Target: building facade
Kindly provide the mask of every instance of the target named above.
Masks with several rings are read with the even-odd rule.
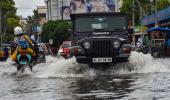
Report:
[[[38,20],[38,21],[41,27],[46,21],[46,16],[47,10],[46,6],[37,6]]]
[[[69,6],[70,0],[45,0],[45,2],[47,9],[47,15],[46,13],[47,17],[46,15],[47,22],[49,20],[54,20],[61,19],[60,8],[63,6]]]

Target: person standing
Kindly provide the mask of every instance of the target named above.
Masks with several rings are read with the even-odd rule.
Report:
[[[8,59],[9,53],[9,49],[5,46],[4,50],[4,54],[3,61],[6,61],[7,57]]]

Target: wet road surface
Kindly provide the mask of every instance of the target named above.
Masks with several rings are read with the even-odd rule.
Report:
[[[170,100],[170,58],[162,59],[154,59],[149,55],[144,55],[140,53],[133,52],[130,58],[128,63],[118,64],[114,65],[103,71],[98,69],[89,68],[88,66],[84,65],[80,65],[76,63],[74,58],[66,60],[59,58],[55,58],[48,56],[47,59],[47,63],[39,64],[34,67],[32,72],[27,71],[21,75],[17,75],[15,66],[11,65],[14,63],[9,60],[6,62],[0,62],[0,100]]]

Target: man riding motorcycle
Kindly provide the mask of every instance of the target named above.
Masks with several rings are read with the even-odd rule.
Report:
[[[31,40],[28,36],[29,35],[24,34],[24,33],[21,27],[15,27],[14,30],[14,34],[16,37],[16,38],[15,42],[17,46],[11,57],[13,61],[17,62],[17,54],[21,54],[22,57],[22,54],[26,53],[30,54],[33,58],[35,57],[35,53],[33,49],[30,47],[33,47],[33,44]]]

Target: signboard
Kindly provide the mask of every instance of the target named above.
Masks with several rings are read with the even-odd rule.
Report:
[[[49,44],[53,44],[53,39],[49,39]]]
[[[148,30],[148,28],[144,26],[135,26],[134,31],[137,32],[144,32]]]
[[[40,33],[42,32],[40,31],[42,31],[40,26],[37,26],[37,32]]]
[[[70,6],[62,6],[60,9],[60,11],[61,17],[65,20],[69,20],[70,18]]]
[[[115,10],[115,0],[71,0],[70,5],[70,9],[71,13],[81,13],[96,12],[114,12]]]
[[[61,6],[60,8],[60,12],[61,18],[63,18],[65,20],[69,20],[70,18],[70,14],[73,13],[71,14],[78,13],[89,13],[94,12],[92,13],[97,12],[115,12],[115,6],[116,0],[70,0],[70,4]]]
[[[33,28],[33,32],[37,33],[41,33],[42,31],[41,27],[39,26],[34,26]]]
[[[148,27],[144,27],[146,26],[142,27],[141,31],[142,29],[142,32],[144,32],[148,30]]]

